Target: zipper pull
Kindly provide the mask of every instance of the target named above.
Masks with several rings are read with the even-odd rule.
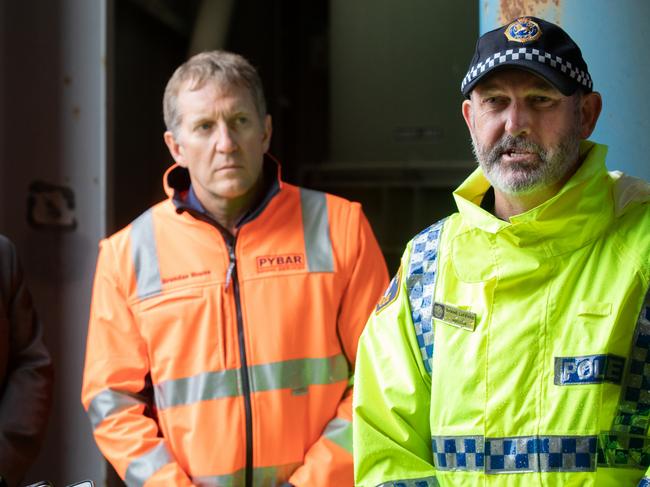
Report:
[[[234,270],[235,264],[235,256],[234,251],[231,246],[231,248],[229,248],[229,254],[230,262],[226,274],[225,289],[228,290],[231,282],[232,280],[232,275]]]

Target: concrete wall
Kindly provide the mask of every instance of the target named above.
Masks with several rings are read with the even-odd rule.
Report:
[[[2,168],[0,183],[0,231],[9,235],[17,244],[34,300],[45,327],[45,338],[56,365],[55,405],[45,447],[26,481],[48,478],[60,485],[87,478],[99,481],[103,476],[103,463],[92,438],[90,426],[79,401],[89,303],[98,241],[105,229],[106,106],[105,75],[106,0],[24,0],[20,2],[2,2],[0,41],[2,66],[0,129],[2,145]]]

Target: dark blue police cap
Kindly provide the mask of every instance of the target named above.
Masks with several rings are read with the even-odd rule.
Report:
[[[508,24],[486,33],[479,38],[476,45],[475,53],[467,73],[461,84],[461,91],[465,97],[469,97],[470,92],[483,77],[494,70],[508,66],[526,70],[542,77],[558,89],[564,96],[570,96],[579,88],[586,92],[592,92],[593,83],[580,49],[565,31],[557,25],[535,17],[521,17]]]

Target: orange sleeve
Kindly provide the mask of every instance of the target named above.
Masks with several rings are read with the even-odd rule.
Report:
[[[388,283],[388,275],[385,261],[373,232],[359,204],[353,203],[346,227],[341,235],[332,235],[333,244],[343,246],[347,265],[346,270],[348,277],[339,307],[337,326],[339,337],[345,354],[350,364],[350,385],[342,398],[337,410],[336,416],[329,421],[320,437],[306,453],[303,465],[294,472],[288,481],[294,486],[304,487],[353,486],[352,427],[352,395],[354,378],[353,374],[358,340],[369,316]]]
[[[127,299],[125,282],[132,266],[128,244],[123,244],[119,257],[112,240],[106,240],[101,243],[93,289],[82,390],[82,403],[90,418],[96,442],[103,455],[110,461],[119,475],[129,483],[150,486],[191,486],[192,482],[173,458],[160,432],[153,413],[153,393],[149,377],[149,364],[147,351]]]

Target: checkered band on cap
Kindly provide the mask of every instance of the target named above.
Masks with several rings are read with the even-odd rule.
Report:
[[[638,486],[636,487],[650,487],[650,477],[643,477],[638,484]]]
[[[561,57],[553,55],[540,49],[534,48],[521,47],[516,49],[508,49],[494,54],[482,62],[470,67],[461,84],[461,91],[465,90],[465,86],[471,82],[480,75],[501,64],[510,63],[513,61],[525,61],[536,62],[547,65],[570,78],[580,85],[590,90],[594,87],[590,74],[572,65],[571,62],[563,60]]]
[[[537,472],[584,472],[596,470],[597,436],[538,436],[491,438],[484,438],[480,436],[440,437],[432,437],[432,447],[435,467],[440,470],[465,471],[483,471],[488,474]]]
[[[413,324],[424,364],[427,371],[432,372],[431,364],[433,356],[433,334],[432,319],[433,299],[435,288],[438,257],[438,247],[443,225],[445,220],[443,219],[420,233],[412,241],[411,253],[406,283]]]

